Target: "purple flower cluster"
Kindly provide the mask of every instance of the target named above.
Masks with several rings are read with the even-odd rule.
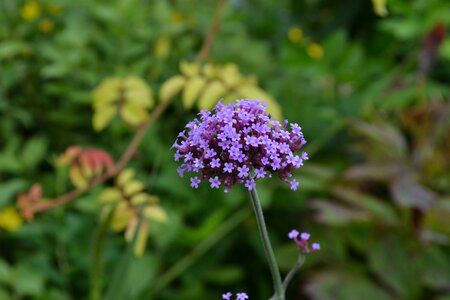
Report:
[[[255,179],[270,177],[274,174],[278,175],[281,180],[290,185],[291,190],[296,190],[300,184],[294,179],[290,180],[293,171],[303,165],[303,161],[308,159],[307,153],[303,152],[299,155],[293,154],[306,144],[300,125],[294,123],[290,124],[286,121],[282,124],[271,119],[271,116],[266,113],[266,103],[258,100],[238,100],[236,104],[223,105],[220,101],[212,111],[203,110],[199,113],[200,117],[188,123],[185,130],[179,134],[173,146],[177,150],[174,156],[176,161],[182,160],[182,165],[176,170],[181,177],[187,172],[198,172],[199,176],[190,177],[191,187],[198,188],[199,183],[207,180],[212,188],[218,188],[223,184],[227,193],[236,183],[243,183],[250,192],[255,186]],[[289,124],[290,131],[286,128]]]
[[[249,299],[249,296],[245,293],[241,292],[236,294],[236,300],[245,300]],[[226,292],[228,293],[222,294],[222,299],[225,300],[231,300],[231,298],[233,294],[230,292]]]
[[[306,232],[300,233],[297,230],[293,229],[288,234],[289,239],[293,240],[302,252],[307,253],[309,253],[320,250],[320,244],[315,242],[311,244],[311,248],[310,249],[308,241],[310,237],[310,234]]]

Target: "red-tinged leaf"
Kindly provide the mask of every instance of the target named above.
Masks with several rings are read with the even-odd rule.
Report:
[[[71,164],[74,159],[82,152],[82,148],[80,146],[76,145],[77,146],[72,146],[68,147],[64,153],[64,154],[61,155],[56,162],[57,165],[62,166]]]
[[[328,200],[311,200],[310,205],[317,212],[315,216],[316,220],[325,224],[336,226],[340,226],[348,224],[354,222],[365,222],[370,221],[371,217],[369,212],[358,209],[351,208],[332,202]]]
[[[395,202],[399,205],[405,207],[412,207],[416,208],[421,211],[426,211],[430,209],[430,208],[436,200],[436,196],[434,192],[415,181],[412,177],[408,176],[403,176],[392,181],[390,188],[391,194]]]
[[[33,202],[37,201],[42,195],[42,186],[38,183],[36,183],[32,185],[28,194],[28,199]]]

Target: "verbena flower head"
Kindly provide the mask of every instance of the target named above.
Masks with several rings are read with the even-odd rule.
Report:
[[[303,161],[308,159],[308,155],[304,152],[299,155],[294,154],[306,143],[300,126],[294,123],[289,124],[287,120],[281,123],[272,119],[270,115],[266,113],[266,103],[262,101],[243,99],[233,104],[225,105],[219,102],[212,111],[202,110],[197,118],[187,124],[185,130],[179,134],[177,139],[173,146],[176,150],[175,157],[176,161],[182,160],[182,165],[176,170],[182,178],[187,171],[199,174],[191,178],[191,187],[196,188],[200,182],[205,181],[213,188],[224,186],[227,193],[234,184],[241,183],[250,191],[255,187],[255,179],[270,177],[274,174],[278,175],[281,180],[290,185],[291,190],[296,190],[299,184],[295,179],[290,179],[293,171],[303,165]]]

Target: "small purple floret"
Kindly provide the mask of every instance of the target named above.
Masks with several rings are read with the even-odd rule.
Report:
[[[295,239],[299,236],[299,232],[298,231],[294,229],[295,230],[291,230],[288,234],[289,239]]]
[[[310,238],[310,234],[306,232],[302,232],[300,236],[302,240],[306,241]]]
[[[316,251],[320,250],[320,244],[318,243],[312,243],[312,245],[311,246],[314,251]]]

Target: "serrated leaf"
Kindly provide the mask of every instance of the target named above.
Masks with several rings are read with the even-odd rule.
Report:
[[[93,127],[96,132],[103,130],[109,124],[116,114],[117,112],[117,107],[112,105],[107,105],[109,106],[103,106],[95,111],[93,118]]]
[[[199,64],[195,63],[190,63],[186,61],[181,61],[180,64],[180,70],[182,74],[188,77],[191,77],[196,76],[199,74],[200,68]]]
[[[122,199],[122,195],[119,189],[115,188],[105,188],[100,194],[98,197],[98,199],[100,202],[107,203],[119,201]]]
[[[184,76],[178,75],[173,77],[172,77],[162,84],[162,85],[160,89],[160,101],[165,102],[170,100],[177,94],[181,91],[184,86],[186,82],[186,78]]]
[[[79,189],[84,189],[86,188],[88,183],[86,179],[82,174],[81,170],[80,169],[77,165],[74,165],[70,167],[70,169],[69,173],[71,181],[74,186]]]
[[[134,253],[136,257],[140,257],[144,254],[147,242],[148,236],[148,227],[147,223],[143,222],[141,222],[139,230],[137,234],[136,240],[134,246]]]
[[[117,185],[120,187],[122,187],[127,183],[135,176],[135,172],[133,169],[129,168],[124,170],[118,175],[117,180]]]
[[[157,221],[161,223],[165,223],[168,221],[168,217],[167,214],[164,209],[159,206],[153,205],[152,205],[144,208],[143,212],[144,216],[148,219]]]
[[[183,91],[182,99],[184,108],[187,109],[191,109],[204,86],[205,86],[206,80],[203,78],[199,76],[195,76],[189,80],[186,86]]]
[[[210,109],[219,101],[221,96],[226,92],[226,87],[219,81],[214,81],[205,88],[198,103],[198,105],[199,109],[203,110],[204,109]]]
[[[141,124],[146,120],[147,116],[148,115],[146,110],[139,106],[132,103],[126,102],[122,107],[120,111],[121,118],[130,125],[133,126],[137,126]]]
[[[142,191],[144,189],[144,185],[141,181],[135,180],[134,180],[125,184],[123,188],[126,196],[130,196]]]
[[[148,108],[152,107],[154,103],[152,91],[149,85],[143,80],[137,77],[131,76],[125,78],[123,82],[125,102],[138,106],[142,108]]]

